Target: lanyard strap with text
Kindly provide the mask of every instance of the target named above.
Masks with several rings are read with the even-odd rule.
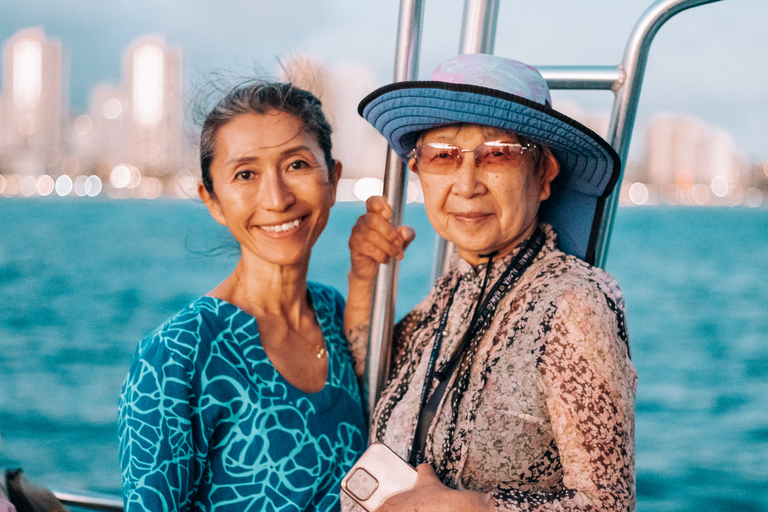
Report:
[[[510,263],[502,275],[494,285],[482,305],[477,321],[472,323],[459,346],[456,353],[449,361],[454,361],[465,346],[467,340],[473,340],[482,337],[489,326],[500,301],[534,259],[542,247],[546,237],[541,229],[537,228],[533,234]],[[420,398],[419,417],[411,451],[410,461],[413,466],[421,463],[423,458],[422,453],[425,446],[426,432],[430,426],[423,424],[424,410],[434,373],[435,365],[439,355],[443,337],[454,296],[459,286],[458,281],[449,298],[440,320],[427,367],[425,380]],[[450,372],[446,374],[445,370],[437,373],[442,375],[442,381],[450,379]],[[449,369],[454,365],[449,363]],[[443,385],[443,394],[446,389]]]

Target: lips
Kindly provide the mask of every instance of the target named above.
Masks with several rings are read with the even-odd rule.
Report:
[[[265,231],[272,233],[280,233],[288,231],[297,228],[303,221],[305,217],[302,217],[291,221],[280,224],[264,225],[259,226],[259,228]]]
[[[461,222],[472,223],[483,221],[491,215],[490,213],[476,212],[455,212],[450,214],[457,220]]]

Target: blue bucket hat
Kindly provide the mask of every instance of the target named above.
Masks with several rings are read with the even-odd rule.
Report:
[[[551,186],[551,197],[541,204],[540,219],[552,225],[557,232],[560,249],[593,265],[604,201],[618,181],[621,165],[619,156],[606,141],[584,125],[552,109],[549,88],[537,69],[520,62],[487,54],[467,54],[455,57],[443,63],[433,72],[428,81],[407,81],[394,83],[377,89],[360,102],[358,112],[386,138],[391,147],[405,163],[421,132],[441,126],[460,123],[480,124],[511,131],[549,147],[560,164],[560,173]]]

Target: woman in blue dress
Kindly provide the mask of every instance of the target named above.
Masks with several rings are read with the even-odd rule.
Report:
[[[342,167],[331,155],[331,129],[322,112],[320,102],[310,93],[284,83],[254,82],[234,88],[208,114],[202,128],[200,150],[202,178],[198,193],[215,220],[228,228],[241,247],[241,257],[233,273],[209,293],[192,303],[139,343],[119,403],[119,449],[126,511],[145,510],[338,510],[340,480],[363,451],[367,435],[359,391],[343,331],[344,300],[336,289],[306,281],[310,254],[329,217]]]

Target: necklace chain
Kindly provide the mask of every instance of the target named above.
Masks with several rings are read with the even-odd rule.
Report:
[[[318,359],[322,359],[324,357],[328,354],[327,350],[325,347],[324,343],[319,343],[315,345],[316,353],[315,357]],[[250,303],[256,302],[252,298],[248,293],[240,278],[238,273],[234,273],[239,285],[246,297]]]

